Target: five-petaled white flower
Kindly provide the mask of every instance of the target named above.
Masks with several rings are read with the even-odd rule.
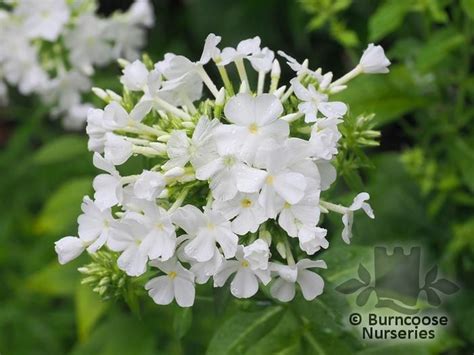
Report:
[[[257,293],[259,281],[266,285],[271,281],[270,273],[269,269],[252,268],[250,262],[245,256],[243,248],[240,245],[235,256],[237,260],[225,260],[214,276],[214,287],[222,287],[230,276],[235,273],[235,275],[230,285],[231,293],[238,298],[247,298],[251,297]],[[267,256],[267,262],[268,260],[268,253]]]
[[[331,118],[341,118],[347,113],[347,106],[341,102],[328,102],[328,95],[318,92],[313,85],[308,85],[308,87],[304,87],[297,78],[290,80],[296,96],[303,102],[298,105],[299,111],[305,114],[305,122],[309,123],[317,121],[319,111],[324,117]]]
[[[175,298],[178,305],[182,307],[191,307],[194,303],[195,296],[194,279],[194,274],[188,270],[186,270],[176,258],[164,262],[156,260],[150,262],[150,265],[156,267],[167,275],[160,276],[153,278],[146,283],[145,288],[154,302],[160,305],[166,305],[171,303]]]
[[[255,233],[260,225],[267,220],[267,218],[263,209],[258,200],[258,193],[238,193],[235,197],[230,200],[223,201],[221,200],[216,200],[213,205],[213,208],[223,213],[226,218],[230,220],[235,217],[232,222],[232,228],[233,232],[239,235],[243,235],[249,232]]]
[[[260,145],[267,139],[274,139],[278,141],[284,140],[289,135],[289,127],[287,122],[279,119],[283,111],[283,107],[280,101],[274,95],[268,94],[264,94],[254,97],[249,94],[241,93],[230,99],[224,109],[225,116],[232,125],[222,125],[217,128],[215,135],[217,141],[223,141],[236,146],[245,161],[252,163]]]
[[[320,260],[315,261],[307,259],[301,259],[294,265],[286,265],[274,263],[271,266],[271,270],[279,276],[273,283],[270,290],[272,296],[283,302],[287,302],[293,299],[295,295],[295,283],[298,283],[301,289],[304,298],[309,301],[322,294],[324,286],[324,280],[317,273],[307,270],[310,268],[326,268],[326,264],[324,261]]]
[[[209,209],[205,209],[204,213],[197,208],[191,205],[187,205],[176,210],[172,217],[173,222],[185,231],[190,239],[186,243],[184,251],[187,256],[199,262],[205,262],[211,259],[215,254],[221,252],[217,249],[216,242],[220,247],[226,259],[234,256],[237,249],[238,237],[231,231],[231,223],[226,219],[222,213]]]

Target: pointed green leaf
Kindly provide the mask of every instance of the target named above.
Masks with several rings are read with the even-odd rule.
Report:
[[[236,354],[241,354],[248,350],[254,343],[273,329],[278,323],[278,321],[284,313],[284,308],[280,306],[272,306],[256,312],[240,312],[226,321],[217,331],[214,335],[207,351],[207,355]]]

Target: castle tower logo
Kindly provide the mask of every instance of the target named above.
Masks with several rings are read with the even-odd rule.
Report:
[[[359,264],[358,273],[358,278],[353,278],[344,282],[336,287],[337,291],[344,294],[358,293],[356,300],[357,306],[364,306],[368,301],[370,296],[375,293],[377,299],[376,308],[389,308],[400,313],[409,315],[418,313],[420,309],[417,305],[420,297],[423,293],[428,304],[433,307],[438,307],[441,303],[440,294],[450,295],[455,293],[460,289],[456,284],[444,278],[440,278],[438,274],[438,267],[435,265],[421,278],[421,247],[412,247],[406,255],[402,247],[395,247],[390,255],[386,247],[374,247],[374,271],[372,275],[363,264]]]

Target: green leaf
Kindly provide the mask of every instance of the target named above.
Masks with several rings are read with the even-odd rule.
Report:
[[[86,156],[88,154],[87,145],[87,138],[73,135],[66,135],[49,142],[38,150],[33,156],[33,162],[40,165],[50,164],[55,163],[66,162],[78,156],[82,155]]]
[[[389,0],[380,5],[369,21],[369,37],[370,41],[377,41],[394,31],[401,25],[406,14],[409,12],[413,5],[412,1],[404,0]]]
[[[250,355],[256,354],[263,355],[272,355],[276,354],[281,355],[286,354],[290,355],[300,353],[301,341],[301,325],[298,319],[290,312],[286,312],[276,326],[276,327],[250,347],[245,354]]]
[[[241,354],[248,350],[256,341],[260,339],[274,328],[284,313],[284,308],[280,306],[272,306],[260,311],[252,312],[240,312],[229,319],[220,327],[214,335],[210,343],[207,353],[209,355],[215,354],[219,355],[224,354]]]
[[[48,233],[53,234],[60,235],[69,231],[74,224],[80,212],[81,203],[83,196],[91,193],[91,179],[86,177],[71,180],[60,186],[58,190],[51,195],[36,220],[35,229],[38,234]]]
[[[77,287],[75,296],[76,310],[76,317],[79,341],[84,342],[89,337],[92,329],[97,322],[107,309],[108,303],[102,301],[99,295],[91,290],[91,288],[85,285],[81,285]]]
[[[421,47],[416,59],[416,68],[423,73],[427,73],[436,65],[443,61],[455,49],[465,44],[465,37],[452,28],[448,27],[437,31],[431,35],[427,43]]]
[[[53,296],[68,296],[74,294],[79,278],[79,274],[77,271],[78,262],[74,262],[64,265],[60,265],[56,260],[44,268],[29,277],[26,282],[26,288],[32,291]]]
[[[329,248],[321,257],[326,263],[328,267],[327,269],[321,271],[323,278],[341,287],[346,281],[354,278],[357,274],[357,269],[360,264],[364,264],[368,270],[373,270],[373,265],[374,263],[373,258],[374,252],[373,248],[354,245],[347,247],[345,245],[337,245],[333,248]]]
[[[173,326],[177,339],[182,339],[186,335],[190,328],[192,323],[193,316],[192,312],[192,308],[186,308],[176,307],[174,313],[174,317]]]
[[[466,14],[472,19],[470,20],[474,20],[474,0],[461,0],[461,5]]]
[[[311,301],[306,301],[299,295],[294,299],[290,305],[295,314],[299,315],[302,322],[305,326],[303,332],[305,347],[310,349],[309,354],[350,354],[360,346],[360,342],[356,336],[352,329],[348,331],[343,322],[344,318],[349,311],[348,305],[345,296],[338,294],[334,291],[333,285],[327,284],[322,295]]]

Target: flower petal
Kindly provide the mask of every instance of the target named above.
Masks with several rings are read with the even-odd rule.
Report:
[[[258,289],[258,281],[255,275],[250,269],[246,268],[240,268],[237,272],[230,286],[231,292],[235,297],[240,298],[247,298],[251,297],[257,293]]]

